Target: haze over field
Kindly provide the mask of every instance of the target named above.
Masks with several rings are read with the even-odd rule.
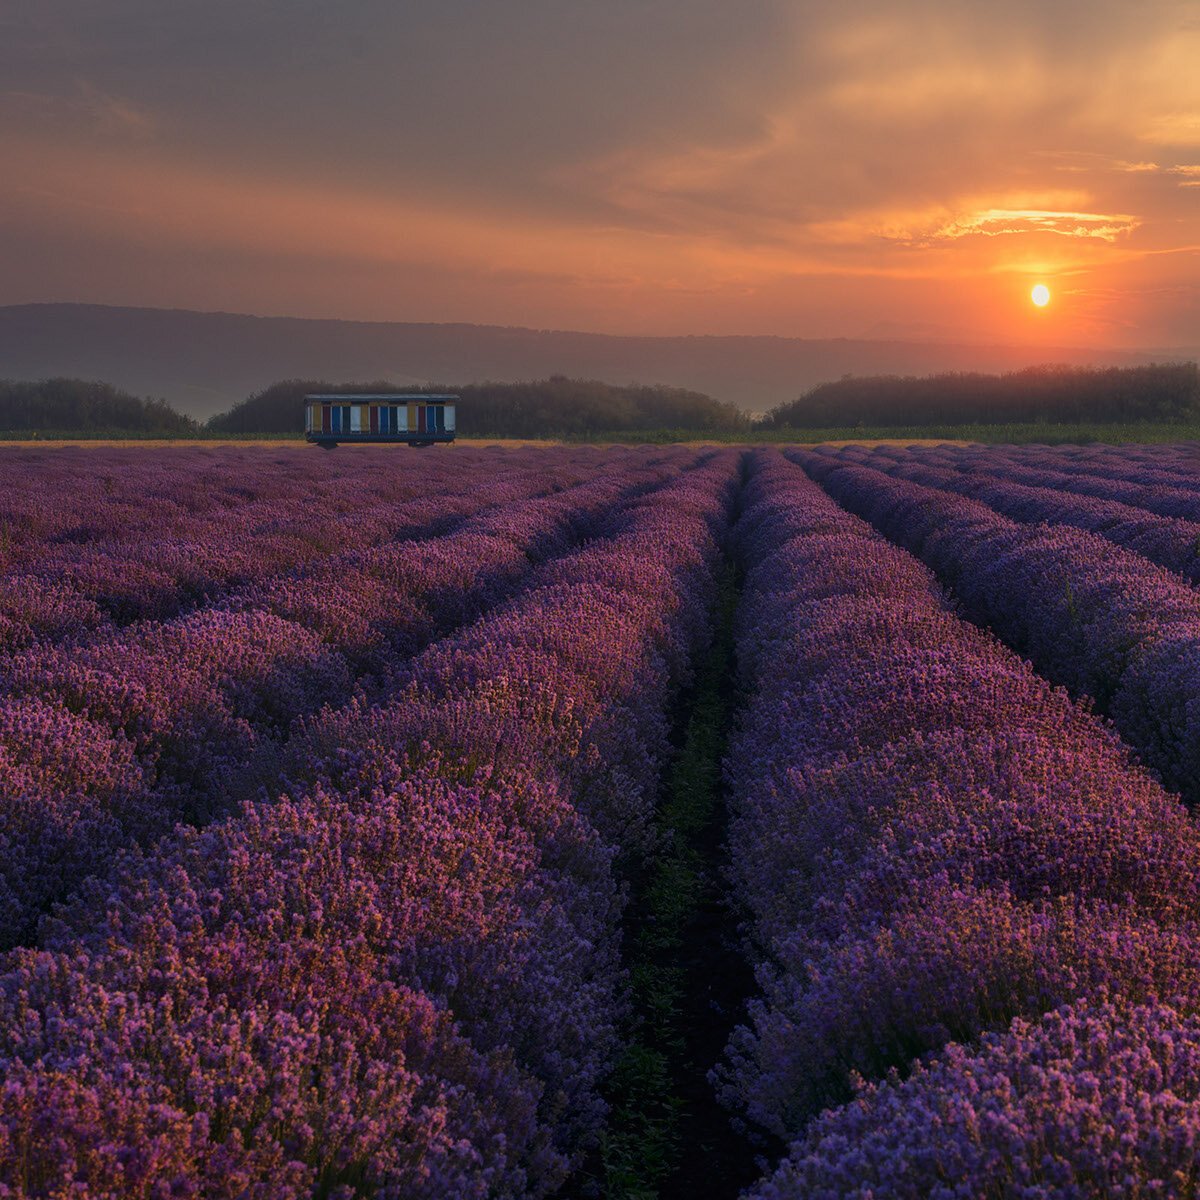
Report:
[[[80,305],[0,306],[0,378],[38,379],[63,376],[105,380],[138,395],[162,397],[184,413],[204,419],[283,378],[385,380],[404,387],[432,383],[460,387],[475,381],[521,381],[557,374],[622,384],[633,381],[694,389],[758,413],[796,398],[804,389],[849,373],[925,375],[945,370],[1003,372],[1043,362],[1129,366],[1153,357],[1129,351],[944,344],[900,341],[755,337],[635,337],[458,324],[370,323]]]
[[[334,7],[306,2],[9,0],[0,16],[0,304],[67,301],[375,321],[458,322],[643,335],[751,334],[1142,350],[1196,344],[1200,218],[1200,26],[1195,5],[1175,0],[1033,3],[720,3],[715,0],[617,0],[601,5],[360,0]],[[1044,309],[1028,302],[1035,282],[1052,293]]]

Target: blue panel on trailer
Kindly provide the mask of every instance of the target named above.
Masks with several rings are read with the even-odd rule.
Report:
[[[380,393],[335,395],[306,395],[305,430],[310,441],[404,441],[421,445],[433,442],[448,442],[454,440],[456,396]]]

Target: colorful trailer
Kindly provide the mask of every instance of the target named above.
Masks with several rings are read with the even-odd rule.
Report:
[[[306,440],[330,449],[340,442],[385,443],[404,443],[414,446],[453,442],[455,436],[457,395],[408,393],[362,393],[358,394],[311,394],[305,396]]]

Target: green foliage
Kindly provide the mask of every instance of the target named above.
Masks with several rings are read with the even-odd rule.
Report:
[[[382,381],[336,384],[315,380],[289,379],[275,383],[240,402],[227,412],[211,417],[205,425],[210,434],[265,434],[284,435],[304,430],[303,397],[309,393],[338,394],[398,390],[395,385]]]
[[[611,1112],[601,1149],[599,1191],[608,1200],[656,1200],[679,1169],[685,1154],[701,1150],[694,1142],[696,1093],[714,1103],[701,1074],[711,1063],[694,1061],[688,1042],[694,1015],[688,1011],[689,989],[696,986],[694,971],[711,963],[711,946],[700,956],[694,955],[700,912],[722,892],[708,842],[721,813],[721,769],[728,717],[728,700],[724,687],[733,665],[733,620],[738,591],[732,567],[727,564],[721,575],[714,643],[698,668],[682,745],[669,771],[659,817],[660,845],[635,888],[634,911],[626,953],[634,1018],[627,1046],[608,1085]]]
[[[839,442],[890,440],[975,442],[985,444],[1123,444],[1127,443],[1164,444],[1200,440],[1200,419],[1188,422],[1068,423],[1031,423],[829,426],[809,428],[753,426],[748,433],[708,432],[702,435],[681,430],[648,431],[644,433],[617,431],[570,439],[581,443],[666,444],[677,442],[707,442],[723,444],[817,444]]]
[[[34,382],[0,381],[0,430],[17,433],[94,434],[102,433],[121,435],[136,433],[146,436],[175,436],[193,434],[198,427],[192,419],[177,412],[161,399],[139,398],[105,383],[65,378],[54,378]]]
[[[927,379],[851,378],[821,385],[757,424],[734,406],[682,388],[623,386],[555,377],[536,382],[408,389],[459,393],[458,431],[464,438],[561,438],[569,441],[667,444],[686,441],[804,443],[898,438],[959,440],[998,443],[1170,442],[1200,439],[1200,378],[1194,363],[1120,369],[1037,368],[1004,376],[944,375]],[[138,398],[104,383],[51,378],[37,382],[0,382],[0,432],[16,439],[95,438],[303,438],[302,397],[308,392],[398,390],[383,380],[341,384],[295,379],[275,383],[201,426],[160,400]]]
[[[474,383],[459,387],[401,388],[386,382],[332,384],[317,380],[287,380],[274,384],[207,422],[213,433],[245,432],[284,433],[303,428],[303,398],[306,393],[336,394],[402,390],[417,393],[454,393],[462,398],[457,415],[458,433],[464,437],[552,438],[593,435],[605,430],[652,431],[673,428],[693,432],[749,430],[749,418],[734,405],[688,389],[630,384],[624,386],[554,376],[544,380],[519,383]]]
[[[1076,626],[1080,625],[1080,616],[1070,584],[1070,580],[1066,580],[1064,584],[1064,596],[1069,617],[1072,624]]]
[[[891,376],[846,377],[814,387],[794,401],[779,406],[768,414],[763,427],[775,429],[867,424],[877,426],[975,423],[1180,421],[1200,419],[1200,375],[1195,362],[1154,364],[1125,368],[1094,368],[1048,365],[1003,374],[949,373],[922,378]]]
[[[668,1058],[662,1051],[635,1041],[626,1048],[619,1059],[610,1082],[610,1089],[619,1099],[610,1116],[601,1153],[603,1173],[603,1195],[609,1200],[657,1200],[661,1180],[668,1174],[679,1152],[678,1125],[682,1101],[674,1092]]]

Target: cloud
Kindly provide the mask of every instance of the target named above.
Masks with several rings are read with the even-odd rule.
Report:
[[[21,129],[26,133],[36,130],[47,138],[101,137],[113,141],[144,141],[156,136],[162,123],[149,109],[128,98],[105,91],[85,79],[76,79],[64,84],[62,91],[9,89],[0,91],[0,131],[7,125]]]
[[[329,280],[368,270],[407,272],[457,295],[458,319],[475,320],[482,296],[521,296],[523,319],[536,324],[618,324],[685,295],[708,298],[708,329],[760,319],[770,297],[780,313],[832,310],[831,280],[848,280],[840,311],[854,327],[868,289],[905,309],[904,288],[921,279],[968,281],[1031,269],[1097,270],[1200,240],[1190,143],[1200,132],[1200,43],[1176,0],[1008,0],[912,0],[900,8],[883,0],[613,0],[591,5],[549,0],[404,0],[251,0],[8,0],[0,25],[0,145],[11,147],[0,192],[0,222],[37,240],[48,260],[67,234],[109,246],[114,273],[133,287],[152,246],[166,263],[200,255],[274,255],[260,294],[277,285],[281,309],[295,292],[281,282],[319,266]],[[330,286],[326,312],[361,303],[361,293]],[[191,270],[178,270],[175,285],[186,305]]]
[[[1172,112],[1154,116],[1145,129],[1142,135],[1146,142],[1165,146],[1200,147],[1200,112]]]
[[[159,122],[149,111],[128,99],[108,93],[84,80],[79,80],[78,87],[80,104],[89,111],[98,130],[115,135],[129,135],[139,138],[151,137],[158,130]]]
[[[960,217],[931,231],[924,240],[950,240],[977,235],[990,237],[1036,233],[1048,233],[1066,237],[1094,238],[1113,243],[1121,235],[1130,233],[1141,224],[1138,218],[1127,214],[1100,214],[1084,212],[1067,212],[1048,210],[991,208]]]

